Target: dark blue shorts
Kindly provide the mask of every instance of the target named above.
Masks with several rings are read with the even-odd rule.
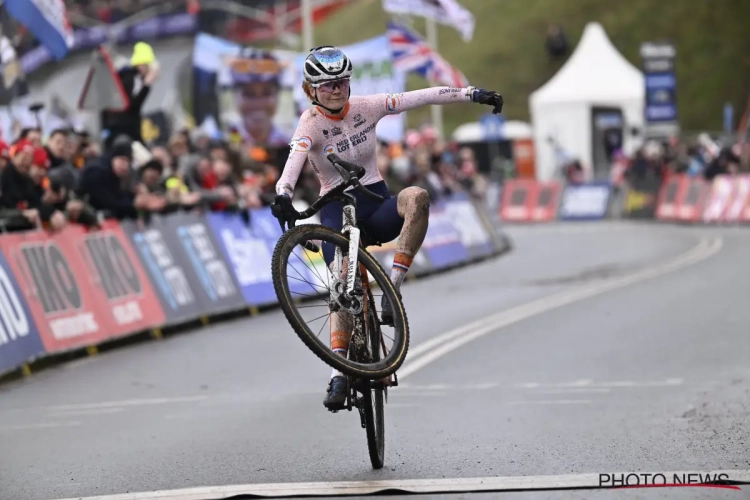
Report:
[[[397,212],[397,198],[391,196],[384,180],[364,187],[385,198],[384,202],[377,202],[356,190],[350,191],[357,200],[356,215],[359,227],[365,232],[369,238],[381,243],[386,243],[396,239],[399,235],[403,226],[404,220]],[[342,230],[343,222],[343,203],[339,201],[332,201],[322,208],[320,212],[321,224],[338,231]],[[326,264],[330,265],[334,256],[335,247],[328,243],[323,243],[322,248]]]

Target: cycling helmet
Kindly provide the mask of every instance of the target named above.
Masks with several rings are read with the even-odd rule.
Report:
[[[267,82],[280,83],[281,66],[277,58],[269,51],[256,49],[252,47],[244,47],[236,57],[233,57],[229,64],[231,79],[233,85],[241,85],[256,82]]]
[[[304,62],[303,69],[305,80],[310,83],[315,84],[332,80],[351,78],[353,72],[351,60],[339,49],[333,46],[323,46],[312,49]]]

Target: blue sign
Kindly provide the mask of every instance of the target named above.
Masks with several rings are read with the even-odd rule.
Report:
[[[250,305],[263,305],[277,303],[277,298],[272,280],[271,264],[274,248],[281,235],[281,229],[269,208],[251,211],[251,222],[249,227],[238,214],[209,212],[206,217],[226,260],[230,265],[239,285],[246,303]],[[322,282],[321,278],[326,278],[327,274],[321,252],[314,254],[299,247],[292,253],[286,273],[288,284],[292,293],[300,297],[312,296],[327,290],[327,282]]]
[[[111,40],[118,44],[133,43],[153,39],[165,38],[196,33],[198,29],[198,21],[197,16],[186,13],[165,15],[149,18],[126,29],[118,29],[117,25],[100,25],[84,29],[78,29],[74,31],[75,40],[71,51],[92,49]],[[42,45],[31,50],[20,58],[21,65],[25,74],[29,74],[46,64],[54,60],[54,56],[46,46]]]
[[[564,190],[559,211],[559,218],[562,220],[594,220],[606,217],[611,189],[609,182],[596,182],[577,185],[568,185]]]
[[[642,44],[640,49],[645,83],[645,116],[647,123],[673,123],[678,121],[677,108],[677,82],[675,66],[676,48],[670,43],[655,43],[647,42]]]
[[[17,282],[10,269],[4,255],[0,253],[0,373],[12,370],[34,357],[45,351],[32,315]]]
[[[454,224],[451,215],[446,209],[446,202],[433,203],[429,218],[429,223],[426,236],[421,247],[430,261],[431,267],[438,269],[451,266],[467,260],[469,256],[467,250],[461,242],[461,234]]]
[[[501,140],[504,136],[503,130],[505,121],[503,116],[500,114],[486,113],[480,118],[480,122],[485,140]]]
[[[725,103],[723,112],[724,124],[724,131],[727,133],[731,133],[733,128],[733,119],[734,109],[731,103]]]

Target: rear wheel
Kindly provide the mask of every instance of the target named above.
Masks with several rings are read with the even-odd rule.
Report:
[[[384,464],[384,447],[385,443],[384,428],[384,387],[380,381],[366,381],[363,388],[363,394],[362,403],[364,408],[366,433],[370,458],[373,468],[378,469],[382,468]],[[376,313],[371,308],[368,312],[368,318],[366,331],[367,343],[367,353],[372,361],[379,361],[381,350],[381,329]],[[375,303],[370,292],[368,293],[371,303]]]
[[[282,310],[294,330],[307,347],[328,365],[350,376],[368,380],[377,380],[393,374],[403,364],[408,348],[409,333],[407,317],[400,298],[388,276],[374,257],[363,248],[358,249],[357,261],[365,270],[372,288],[377,287],[381,294],[373,294],[370,308],[375,314],[375,299],[384,295],[392,306],[394,321],[393,328],[383,328],[383,338],[391,341],[391,348],[384,347],[385,354],[372,361],[352,360],[334,353],[330,346],[331,310],[350,310],[359,324],[364,323],[364,303],[367,296],[359,278],[359,295],[354,295],[354,302],[345,300],[341,293],[346,276],[335,277],[325,265],[322,253],[322,242],[339,249],[343,257],[347,258],[349,241],[344,235],[325,226],[313,224],[305,224],[295,227],[284,233],[276,244],[272,261],[272,276],[275,290]],[[308,241],[315,242],[318,247],[318,255],[302,246]],[[347,266],[342,265],[341,269],[347,270]],[[355,272],[360,273],[358,265]]]

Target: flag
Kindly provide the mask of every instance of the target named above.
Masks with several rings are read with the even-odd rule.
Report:
[[[414,15],[431,18],[437,22],[446,25],[451,26],[461,33],[463,39],[466,43],[472,39],[475,26],[475,19],[472,13],[462,6],[455,0],[383,0],[383,7],[385,11],[394,14],[405,14]]]
[[[26,27],[48,50],[56,60],[62,59],[74,45],[74,36],[68,18],[64,0],[5,0],[4,5],[10,15]]]
[[[427,44],[419,35],[402,25],[390,21],[388,25],[388,35],[394,69],[410,72],[414,72],[432,82],[447,86],[463,88],[469,85],[467,78],[456,68],[444,59]]]

